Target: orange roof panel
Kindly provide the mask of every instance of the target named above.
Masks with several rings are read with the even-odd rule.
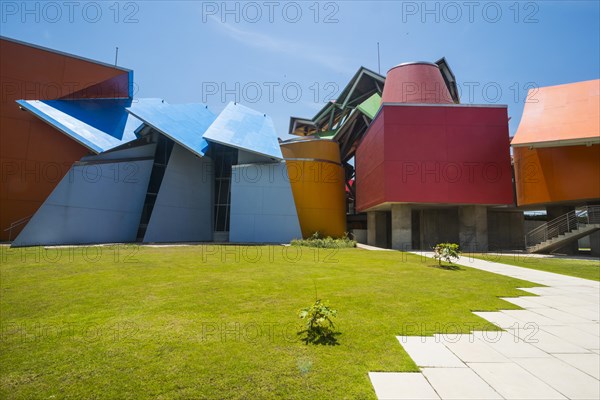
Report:
[[[516,134],[511,143],[513,147],[529,146],[534,147],[548,147],[583,144],[600,143],[600,80],[591,80],[582,82],[532,89],[529,92],[520,124]]]

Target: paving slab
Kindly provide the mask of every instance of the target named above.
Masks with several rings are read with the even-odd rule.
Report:
[[[600,318],[600,307],[598,306],[599,300],[595,300],[596,304],[592,306],[579,306],[577,307],[573,306],[569,306],[561,307],[560,310],[569,314],[589,320],[592,322],[599,322]],[[577,322],[571,322],[574,323],[579,323]]]
[[[541,312],[542,310],[537,309],[538,312],[534,312],[530,310],[501,310],[502,313],[522,321],[526,323],[533,323],[537,325],[543,326],[545,325],[549,326],[554,325],[563,325],[564,323],[559,320],[542,315]],[[589,321],[582,320],[579,322],[584,323]],[[555,310],[557,312],[561,311]],[[544,311],[548,309],[544,309]]]
[[[480,340],[497,352],[509,358],[527,357],[532,358],[549,358],[551,355],[530,344],[525,342],[511,333],[506,331],[496,332],[476,332],[478,331],[472,333]]]
[[[535,359],[521,358],[516,361],[519,365],[538,378],[550,386],[570,399],[579,399],[583,400],[596,399],[600,398],[600,382],[596,379],[574,367],[556,358],[548,359]]]
[[[424,368],[422,372],[432,386],[442,399],[455,400],[473,400],[504,399],[491,386],[477,375],[474,371],[469,368]]]
[[[600,381],[600,354],[591,353],[589,354],[556,354],[555,357],[571,365],[593,377]]]
[[[528,312],[535,314],[538,314],[542,316],[546,319],[552,321],[551,323],[541,322],[545,320],[540,320],[539,325],[564,325],[574,323],[592,323],[596,320],[583,318],[572,313],[564,311],[559,309],[551,308],[539,308]]]
[[[546,326],[540,328],[540,329],[585,349],[589,350],[600,349],[600,337],[596,335],[582,331],[573,326]]]
[[[577,329],[600,337],[600,324],[598,323],[590,323],[586,324],[573,324],[569,325]]]
[[[438,400],[440,399],[423,374],[419,373],[404,373],[382,372],[370,372],[369,377],[376,393],[378,399],[383,400]]]
[[[464,362],[508,362],[509,359],[489,346],[472,334],[467,334],[461,335],[458,338],[451,341],[443,341],[443,343],[447,348]]]
[[[466,365],[443,344],[436,337],[430,336],[398,336],[397,338],[405,350],[419,367],[458,367],[456,368],[466,367]]]
[[[590,351],[580,346],[574,344],[562,338],[558,337],[540,329],[538,330],[526,330],[522,329],[518,330],[509,329],[505,330],[522,339],[526,343],[530,344],[548,353],[589,353]]]
[[[546,306],[530,300],[530,297],[502,297],[501,299],[516,305],[520,307],[529,309],[542,308],[549,308]]]
[[[566,399],[560,393],[520,366],[514,363],[469,363],[468,366],[492,387],[496,391],[506,399],[523,400],[539,400]]]
[[[505,313],[498,311],[493,312],[474,312],[474,314],[486,320],[499,327],[504,329],[514,327],[512,328],[525,325],[524,321],[523,321]]]

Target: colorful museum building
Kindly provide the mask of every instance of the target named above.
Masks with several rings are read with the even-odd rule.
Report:
[[[446,61],[403,63],[391,69],[385,77],[361,66],[335,101],[328,102],[313,118],[291,117],[289,132],[298,138],[281,142],[269,114],[231,102],[218,115],[201,103],[171,104],[161,99],[133,98],[133,71],[2,37],[0,41],[2,90],[0,139],[2,144],[1,239],[15,246],[136,242],[148,243],[193,242],[280,243],[318,233],[336,237],[352,231],[358,239],[372,245],[397,249],[428,249],[438,242],[457,242],[465,250],[518,249],[526,246],[522,211],[528,207],[548,207],[548,215],[599,203],[598,80],[564,86],[559,95],[554,88],[542,88],[543,104],[527,104],[519,131],[513,140],[514,164],[511,154],[507,106],[461,104],[454,74]],[[528,180],[532,170],[537,171],[535,181]]]

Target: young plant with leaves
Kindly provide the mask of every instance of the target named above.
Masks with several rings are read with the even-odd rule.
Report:
[[[434,258],[438,260],[438,263],[441,267],[442,260],[446,261],[452,265],[452,260],[458,260],[460,256],[461,252],[458,244],[452,243],[439,243],[433,248],[434,252]]]

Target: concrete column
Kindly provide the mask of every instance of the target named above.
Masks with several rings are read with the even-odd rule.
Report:
[[[387,248],[387,229],[386,212],[376,211],[367,212],[367,245],[374,246],[383,248]]]
[[[600,257],[600,231],[597,231],[589,236],[591,251],[591,255],[595,257]]]
[[[411,205],[401,204],[391,204],[391,218],[392,240],[392,248],[399,250],[408,250],[412,249],[412,209]]]
[[[460,206],[458,211],[459,217],[459,242],[462,252],[477,252],[488,251],[488,237],[487,214],[487,207],[479,205],[470,205],[468,206]]]
[[[589,236],[589,239],[591,251],[591,255],[595,257],[600,257],[600,231],[598,231]],[[588,206],[592,206],[597,205],[600,203],[597,201],[593,202],[591,202],[587,203]]]

